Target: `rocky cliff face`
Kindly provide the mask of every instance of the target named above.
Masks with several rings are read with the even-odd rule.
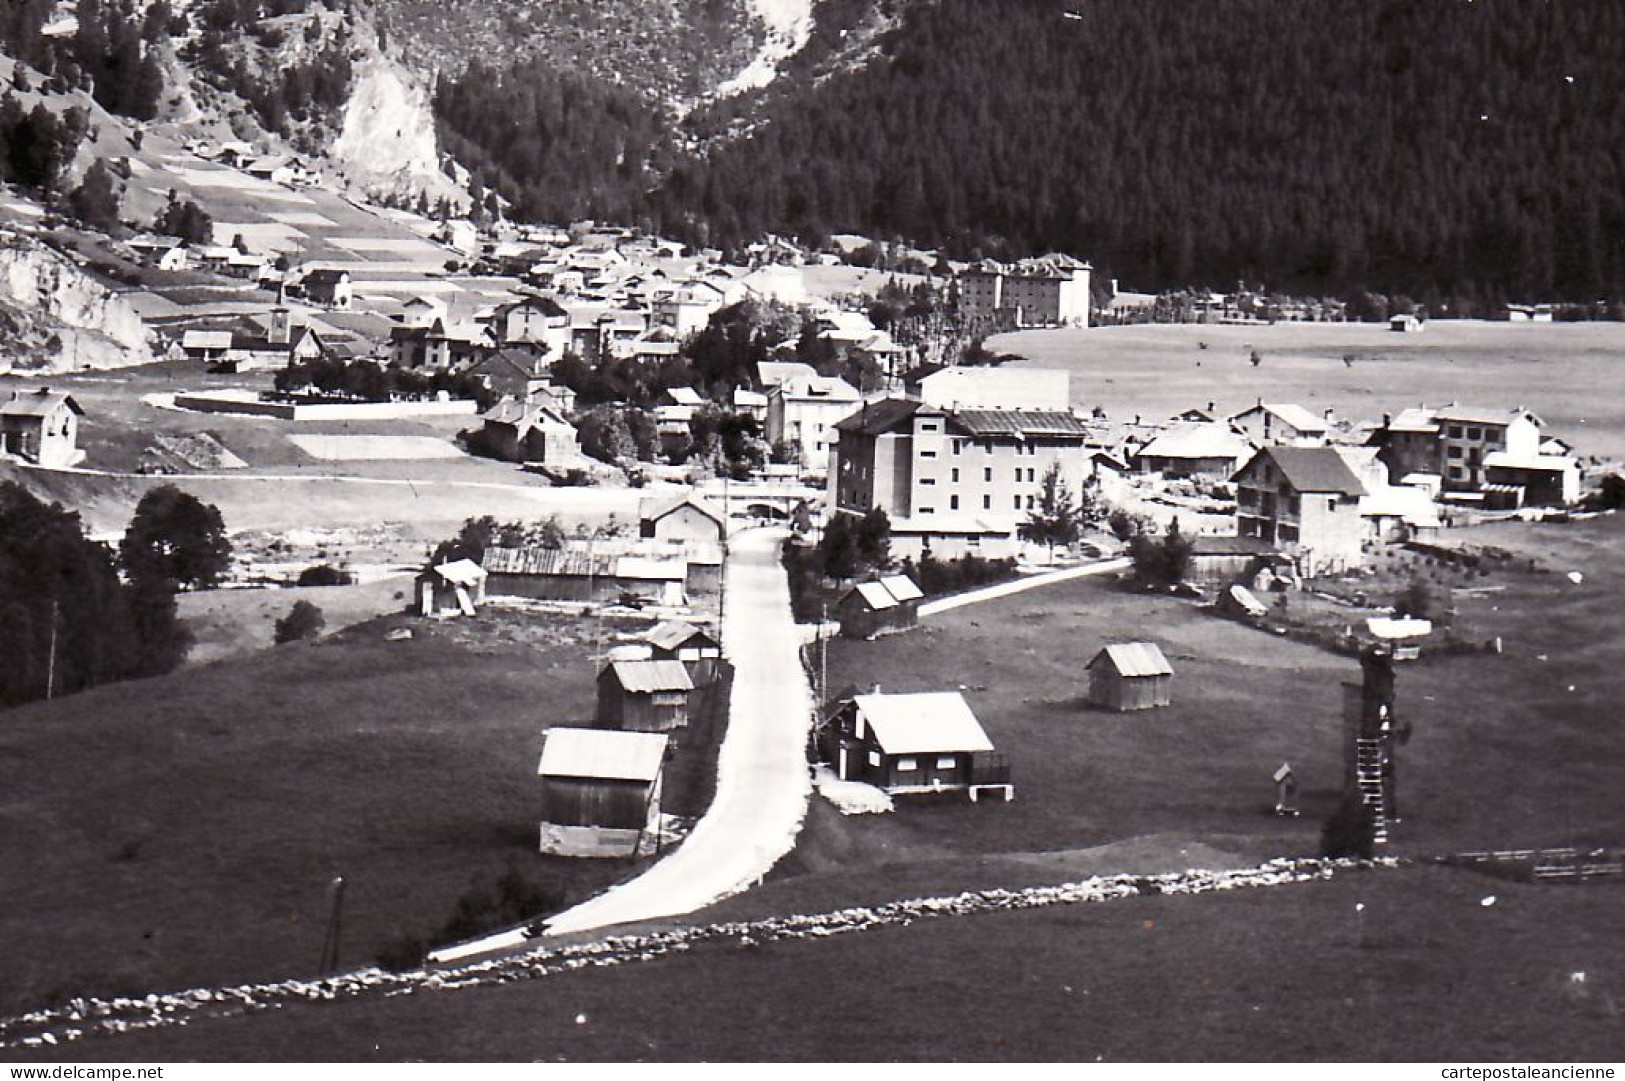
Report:
[[[17,234],[0,233],[0,369],[61,371],[87,367],[111,368],[153,361],[148,332],[135,310],[124,300],[56,252]]]
[[[370,194],[415,195],[421,192],[434,201],[443,196],[460,206],[466,201],[466,194],[441,171],[434,120],[425,87],[401,66],[382,56],[372,56],[356,66],[350,97],[343,114],[340,133],[329,153],[350,183]]]

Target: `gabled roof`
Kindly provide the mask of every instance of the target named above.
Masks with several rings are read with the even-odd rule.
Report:
[[[1431,434],[1436,432],[1438,427],[1437,416],[1434,410],[1423,406],[1404,408],[1384,427],[1387,432],[1406,432]]]
[[[1262,449],[1242,468],[1241,473],[1247,472],[1255,462],[1268,457],[1281,472],[1289,484],[1299,493],[1336,493],[1353,496],[1365,495],[1365,488],[1336,449],[1322,446],[1307,447],[1275,446]]]
[[[693,624],[675,620],[669,620],[658,625],[645,635],[645,640],[651,644],[664,650],[675,650],[696,637],[702,637],[712,645],[719,645],[715,637],[704,629]]]
[[[854,703],[886,754],[981,752],[993,750],[993,745],[961,694],[953,691],[904,694],[868,694],[855,696]]]
[[[884,611],[905,602],[922,599],[923,593],[907,575],[898,574],[856,584],[842,595],[842,602],[854,595],[860,596],[873,611]]]
[[[307,271],[304,275],[302,280],[304,284],[318,284],[331,285],[338,284],[341,280],[349,278],[349,271],[341,268],[317,268]]]
[[[692,691],[694,686],[686,668],[679,660],[616,660],[606,666],[605,673],[612,672],[616,681],[626,692],[639,694],[681,691]]]
[[[668,738],[662,734],[599,729],[559,727],[547,731],[538,770],[539,776],[654,782],[663,766]]]
[[[230,348],[233,340],[233,332],[228,330],[187,330],[182,337],[182,346],[186,349],[209,350]]]
[[[487,576],[487,571],[479,564],[466,558],[446,563],[433,565],[429,570],[451,584],[468,587],[476,585]]]
[[[513,547],[492,546],[486,549],[481,562],[488,574],[521,574],[548,577],[560,576],[581,577],[614,577],[618,556],[571,549],[551,549],[531,546]]]
[[[811,366],[801,362],[779,361],[762,361],[757,364],[758,381],[765,387],[776,385],[797,376],[810,377],[817,374]]]
[[[717,523],[721,527],[726,527],[726,519],[722,512],[693,492],[688,493],[658,502],[652,502],[645,505],[640,516],[641,520],[653,522],[665,517],[685,506],[691,506]]]
[[[667,394],[675,404],[682,406],[690,406],[699,407],[705,404],[704,399],[693,387],[681,386],[668,388]]]
[[[906,575],[899,574],[882,577],[879,581],[896,600],[900,602],[921,599],[924,595],[914,581]]]
[[[32,392],[14,392],[12,399],[0,404],[0,415],[9,416],[29,416],[44,417],[64,406],[76,414],[83,416],[84,411],[72,396],[63,392],[52,392],[47,388],[42,388]]]
[[[1086,437],[1091,434],[1089,428],[1079,419],[1068,412],[1021,410],[963,410],[950,415],[950,427],[972,437],[1016,436],[1020,438],[1035,437]]]
[[[742,387],[736,387],[733,392],[732,399],[735,408],[767,408],[767,398],[765,394]]]
[[[887,399],[873,403],[867,403],[834,425],[836,431],[859,433],[867,435],[879,435],[893,430],[925,407],[920,402],[902,399]]]
[[[1137,451],[1137,457],[1184,459],[1201,459],[1218,458],[1239,459],[1251,452],[1249,445],[1225,425],[1209,423],[1185,423],[1169,427]]]
[[[1153,643],[1128,643],[1107,645],[1089,662],[1087,668],[1092,669],[1103,661],[1109,664],[1122,676],[1131,677],[1172,676],[1173,670],[1157,645]]]
[[[523,402],[507,399],[499,402],[480,417],[487,423],[529,427],[543,427],[549,425],[571,427],[570,423],[548,406],[533,402]]]
[[[1290,403],[1260,403],[1234,415],[1229,419],[1234,420],[1259,412],[1271,414],[1296,430],[1307,433],[1323,433],[1328,429],[1325,420],[1299,405]]]

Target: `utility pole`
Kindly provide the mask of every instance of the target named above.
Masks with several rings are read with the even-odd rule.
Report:
[[[45,698],[48,702],[54,697],[58,628],[59,601],[53,597],[51,608],[50,633],[49,640],[47,682]]]
[[[330,886],[331,901],[329,918],[320,965],[320,976],[330,976],[337,970],[339,961],[343,898],[346,880],[341,876],[336,876]]]

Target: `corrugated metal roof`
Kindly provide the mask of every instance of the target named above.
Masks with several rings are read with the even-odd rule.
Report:
[[[608,667],[613,670],[616,680],[625,691],[632,693],[651,693],[673,691],[691,692],[694,688],[686,668],[679,660],[637,660],[633,661],[613,661]]]
[[[858,696],[853,700],[883,751],[888,754],[979,752],[993,750],[993,745],[961,694],[953,691],[905,694],[870,694]]]
[[[1015,410],[962,410],[951,415],[950,423],[953,428],[971,437],[1007,436],[1030,437],[1087,437],[1091,432],[1084,423],[1070,413],[1053,411]]]
[[[489,574],[520,574],[544,576],[612,577],[615,573],[618,556],[567,549],[550,549],[538,547],[506,547],[494,546],[486,549],[481,563]]]
[[[697,636],[703,637],[713,645],[717,644],[715,637],[703,628],[690,623],[674,620],[669,620],[659,624],[645,635],[645,640],[651,644],[665,650],[675,650]]]
[[[1087,666],[1092,669],[1104,658],[1124,677],[1142,677],[1172,675],[1173,670],[1157,645],[1153,643],[1124,643],[1106,645]]]
[[[568,777],[653,782],[661,773],[668,739],[662,734],[581,728],[559,727],[547,731],[538,770],[538,776]]]
[[[233,332],[228,330],[209,331],[205,330],[188,330],[183,334],[182,345],[184,349],[229,349],[233,341]]]
[[[687,562],[681,558],[670,559],[642,556],[620,556],[615,561],[615,576],[621,579],[647,581],[684,581],[687,575]]]

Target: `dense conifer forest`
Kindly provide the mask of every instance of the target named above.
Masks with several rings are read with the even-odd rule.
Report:
[[[1139,288],[1263,281],[1275,288],[1338,293],[1365,286],[1437,303],[1522,298],[1588,300],[1625,293],[1625,20],[1625,7],[1608,0],[1385,0],[1379,3],[1280,3],[1275,0],[1147,0],[1137,3],[982,0],[910,6],[869,65],[809,86],[804,80],[687,117],[679,138],[624,92],[548,71],[537,59],[496,77],[485,69],[443,84],[435,103],[448,146],[531,215],[556,218],[587,212],[652,223],[685,239],[725,246],[772,229],[813,240],[842,229],[945,246],[956,257],[1071,250]],[[755,110],[746,134],[704,140],[705,152],[678,151]]]

